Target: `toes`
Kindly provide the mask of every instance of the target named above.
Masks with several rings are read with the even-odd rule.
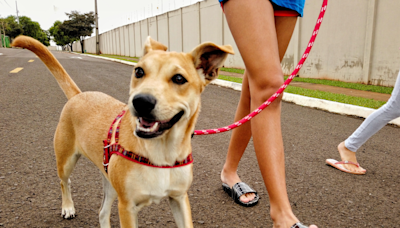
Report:
[[[367,171],[361,167],[356,167],[352,165],[346,165],[345,168],[350,171],[353,172],[361,173],[365,173]]]
[[[61,215],[64,219],[71,219],[75,217],[75,209],[73,208],[68,208],[64,209],[63,207]]]
[[[248,193],[244,195],[246,195],[246,196],[250,201],[254,199],[256,195],[253,193]]]
[[[245,196],[247,195],[244,195],[240,196],[240,201],[244,203],[248,203],[250,200]]]
[[[246,193],[248,194],[243,194],[245,195],[240,196],[240,201],[244,202],[242,203],[247,203],[251,201],[255,198],[255,194],[253,193]]]
[[[366,170],[360,167],[354,171],[357,171],[355,172],[361,173],[365,173],[366,171]]]
[[[357,172],[361,173],[365,173],[366,171],[367,170],[360,168],[362,169],[357,170]]]

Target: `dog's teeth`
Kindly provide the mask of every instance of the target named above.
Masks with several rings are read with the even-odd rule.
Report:
[[[150,128],[150,132],[156,131],[158,128],[159,123],[157,122]]]
[[[139,123],[137,126],[137,127],[140,131],[149,132],[153,132],[157,130],[158,128],[159,122],[154,122],[156,123],[152,126],[153,127],[147,128],[142,127]]]

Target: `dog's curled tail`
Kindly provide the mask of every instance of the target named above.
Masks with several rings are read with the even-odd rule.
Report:
[[[72,79],[58,61],[50,51],[43,44],[36,40],[30,37],[20,35],[13,41],[12,46],[15,47],[20,47],[25,48],[31,51],[37,55],[43,62],[47,67],[56,79],[59,85],[68,99],[69,99],[78,94],[82,92],[81,91]]]

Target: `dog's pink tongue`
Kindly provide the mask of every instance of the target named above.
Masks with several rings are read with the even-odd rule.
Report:
[[[142,127],[147,128],[151,128],[155,123],[154,121],[150,121],[142,118],[140,116],[140,123]]]

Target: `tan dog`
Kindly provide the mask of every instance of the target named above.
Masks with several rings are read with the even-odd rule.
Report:
[[[138,227],[137,214],[141,208],[154,202],[158,203],[162,197],[168,197],[175,220],[178,227],[193,227],[189,202],[187,192],[192,182],[192,164],[168,169],[151,167],[136,163],[116,155],[111,156],[108,167],[108,174],[103,168],[103,141],[107,136],[111,123],[122,110],[126,110],[126,114],[120,119],[119,144],[127,150],[149,159],[154,165],[171,166],[177,161],[182,161],[191,154],[191,138],[200,109],[200,95],[207,84],[218,76],[218,72],[228,54],[233,54],[232,46],[218,46],[212,43],[202,43],[190,53],[165,52],[167,48],[149,37],[144,46],[144,55],[136,65],[131,80],[128,105],[100,92],[82,92],[51,53],[40,42],[28,37],[20,36],[13,41],[13,46],[27,48],[36,54],[45,64],[54,76],[68,99],[62,111],[55,135],[54,142],[58,174],[61,180],[62,198],[62,217],[71,219],[76,215],[71,195],[69,177],[79,157],[83,155],[92,161],[103,174],[104,196],[99,215],[101,227],[110,227],[110,214],[113,201],[118,197],[118,205],[121,227]]]

